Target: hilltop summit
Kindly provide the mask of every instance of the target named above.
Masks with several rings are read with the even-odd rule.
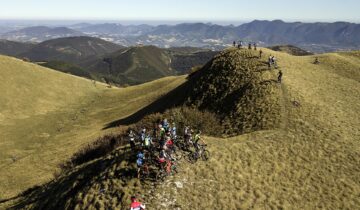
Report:
[[[227,135],[234,135],[258,130],[275,128],[280,124],[281,90],[279,84],[275,81],[277,71],[269,70],[265,62],[258,58],[256,51],[252,51],[245,49],[228,49],[217,55],[201,69],[189,75],[188,79],[185,83],[158,100],[129,117],[110,124],[109,127],[121,124],[131,124],[137,122],[150,113],[163,112],[172,108],[185,106],[212,113],[217,117],[224,129],[220,133]]]
[[[241,133],[273,127],[279,122],[277,118],[279,111],[279,107],[278,100],[280,96],[279,88],[278,84],[271,79],[273,73],[268,70],[264,62],[258,59],[253,51],[232,49],[221,53],[216,57],[202,69],[190,76],[189,82],[192,90],[186,101],[187,105],[194,105],[201,110],[208,110],[217,114],[220,118],[225,126],[225,133],[229,134],[234,133]]]

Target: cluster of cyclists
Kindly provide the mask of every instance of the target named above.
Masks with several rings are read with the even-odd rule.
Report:
[[[130,130],[128,135],[130,146],[136,156],[137,174],[137,178],[142,180],[155,178],[158,181],[164,181],[166,176],[174,174],[178,172],[177,166],[182,157],[191,163],[195,163],[200,158],[205,161],[209,158],[210,154],[206,149],[206,144],[201,135],[201,131],[199,130],[194,131],[190,126],[185,126],[182,135],[178,135],[175,122],[169,123],[166,118],[158,123],[150,130],[144,126],[137,134],[134,130]]]

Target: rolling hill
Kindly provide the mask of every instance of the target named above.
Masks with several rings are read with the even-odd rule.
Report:
[[[171,69],[170,64],[171,60],[164,50],[153,46],[148,46],[144,47],[134,47],[118,51],[99,60],[93,65],[89,69],[93,75],[97,75],[98,79],[103,78],[107,81],[120,84],[132,84],[141,83],[152,80],[167,76],[176,75],[177,73],[175,70]]]
[[[72,37],[55,39],[43,42],[39,44],[32,48],[28,51],[19,55],[20,56],[28,57],[33,61],[61,61],[80,65],[82,63],[86,61],[98,58],[108,53],[114,52],[122,48],[121,46],[102,40],[103,39],[81,36],[79,37]]]
[[[204,49],[194,48],[178,48],[164,49],[153,46],[130,47],[126,48],[98,38],[81,36],[79,37],[69,37],[50,40],[34,45],[9,41],[0,41],[0,51],[7,55],[13,55],[19,58],[29,58],[31,61],[52,69],[78,76],[99,81],[120,85],[130,85],[143,83],[167,76],[172,76],[187,73],[193,66],[201,66],[208,62],[217,52]]]
[[[313,53],[307,51],[295,46],[291,45],[277,45],[279,46],[275,46],[267,47],[272,50],[281,52],[285,52],[291,55],[300,56],[313,55]]]
[[[91,74],[85,70],[81,67],[74,64],[63,62],[65,61],[59,61],[53,60],[55,61],[42,62],[38,62],[39,65],[52,69],[62,72],[78,76],[86,78],[92,78]]]
[[[0,40],[0,54],[12,56],[16,56],[17,55],[25,52],[32,48],[35,44],[31,43],[27,43],[17,42],[5,40]]]
[[[141,46],[139,47],[132,47],[120,50],[114,53],[104,56],[104,58],[96,60],[93,64],[89,63],[87,65],[89,66],[88,70],[95,79],[100,80],[104,80],[108,82],[120,84],[130,84],[130,85],[143,83],[167,76],[172,76],[186,73],[194,66],[206,64],[217,52],[209,51],[210,50],[194,51],[190,52],[179,49],[163,49],[153,46]]]
[[[176,77],[165,78],[147,84],[126,88],[109,88],[105,84],[66,74],[13,58],[0,55],[0,86],[2,90],[0,104],[1,108],[0,115],[0,200],[14,196],[25,189],[50,180],[59,164],[66,160],[81,147],[88,143],[90,139],[95,139],[102,135],[116,131],[117,129],[103,130],[104,125],[120,117],[124,117],[147,105],[163,94],[184,82],[184,77]]]
[[[104,119],[95,123],[92,119],[94,132],[106,121],[114,126],[126,126],[128,122],[142,124],[149,114],[160,112],[179,106],[188,106],[218,115],[224,128],[224,137],[205,137],[212,158],[206,162],[201,161],[194,165],[190,164],[185,161],[180,162],[179,173],[166,179],[164,183],[141,182],[135,178],[136,170],[134,155],[121,146],[104,156],[70,168],[43,185],[29,189],[18,196],[1,204],[11,209],[127,209],[130,196],[135,194],[152,209],[170,208],[175,209],[233,209],[356,209],[360,202],[359,195],[360,165],[360,131],[358,114],[360,110],[360,87],[358,74],[348,77],[359,68],[359,52],[330,53],[319,56],[320,63],[315,65],[313,61],[316,56],[294,56],[287,53],[264,49],[264,59],[257,59],[255,51],[227,49],[202,68],[189,76],[186,81],[183,77],[174,77],[123,89],[107,89],[109,95],[114,97],[111,102],[104,101],[94,104],[95,109],[88,109],[93,120],[102,115]],[[278,67],[284,72],[283,83],[279,84],[276,80],[278,69],[263,68],[270,53],[278,58]],[[120,112],[117,120],[109,122],[111,116],[102,114],[116,111]],[[147,102],[140,105],[136,100],[131,100],[134,95]],[[65,147],[76,149],[75,142],[68,141]],[[159,88],[167,83],[171,88]],[[75,138],[80,138],[84,133],[78,133]],[[49,171],[54,170],[54,166],[49,167]],[[32,163],[40,162],[34,158]],[[49,156],[42,156],[43,161]]]

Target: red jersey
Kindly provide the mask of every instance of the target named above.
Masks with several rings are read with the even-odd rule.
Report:
[[[144,210],[145,208],[145,207],[142,203],[135,201],[131,203],[131,210]]]

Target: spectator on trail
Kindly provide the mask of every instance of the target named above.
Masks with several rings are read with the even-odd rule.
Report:
[[[251,50],[252,48],[251,43],[248,44],[248,49]]]
[[[145,210],[145,205],[144,205],[140,202],[138,202],[135,196],[132,196],[131,199],[131,209],[129,210]]]
[[[257,45],[254,41],[253,45],[255,52],[257,49]]]
[[[236,43],[237,42],[233,41],[233,47],[236,47]]]
[[[243,42],[241,41],[238,42],[238,47],[239,49],[242,48]]]
[[[260,60],[262,57],[263,52],[260,48],[259,55]]]
[[[281,70],[279,70],[278,77],[278,83],[281,83],[282,82],[282,78],[283,74]]]
[[[129,140],[131,148],[133,151],[135,148],[135,133],[132,131],[134,130],[130,130],[129,134],[128,137],[129,135]]]

